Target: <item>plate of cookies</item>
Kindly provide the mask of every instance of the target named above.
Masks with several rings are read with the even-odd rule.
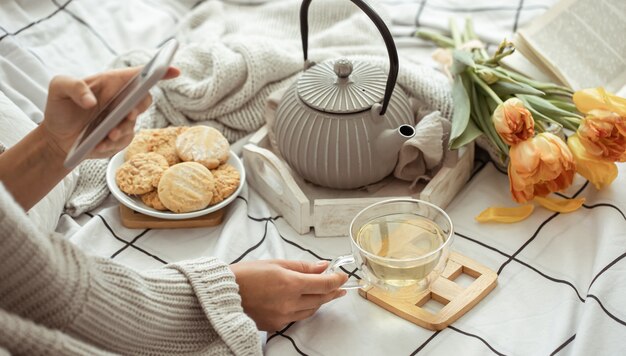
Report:
[[[113,156],[109,163],[106,176],[108,186],[115,198],[130,209],[146,215],[164,219],[186,219],[205,215],[223,208],[236,198],[243,187],[245,176],[244,166],[238,156],[230,150],[230,145],[226,139],[217,129],[207,126],[194,126],[192,127],[171,127],[160,129],[147,129],[139,131],[126,149]]]

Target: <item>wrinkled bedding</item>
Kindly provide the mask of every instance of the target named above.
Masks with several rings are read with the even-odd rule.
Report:
[[[269,355],[398,355],[501,354],[524,355],[613,355],[626,353],[626,184],[624,165],[619,166],[621,174],[609,189],[598,191],[579,176],[564,196],[587,198],[583,209],[573,213],[559,214],[538,208],[529,220],[513,225],[477,224],[473,217],[488,206],[511,205],[507,177],[485,157],[478,160],[472,178],[447,209],[456,226],[453,250],[479,261],[499,273],[498,286],[479,304],[447,329],[435,332],[420,328],[366,301],[355,292],[322,307],[314,317],[291,325],[280,332],[266,334],[265,352]],[[139,48],[152,49],[176,33],[177,26],[189,11],[205,2],[196,0],[162,0],[110,1],[80,0],[22,1],[0,1],[0,90],[35,123],[41,122],[48,81],[56,74],[85,76],[108,68],[115,59],[127,52]],[[118,204],[111,196],[95,210],[75,218],[63,214],[56,229],[83,249],[94,255],[105,256],[137,269],[155,268],[167,263],[209,255],[231,262],[255,259],[283,258],[309,260],[329,259],[350,252],[347,238],[316,238],[313,232],[300,236],[247,184],[238,198],[229,206],[223,223],[219,227],[176,230],[134,230],[123,227],[119,222]],[[401,52],[422,63],[434,66],[430,57],[433,47],[410,36],[416,25],[445,29],[449,17],[473,16],[478,34],[492,45],[545,11],[554,1],[523,1],[483,0],[472,2],[449,0],[413,1],[381,0]],[[263,1],[240,1],[242,6],[262,6]],[[246,138],[232,145],[238,153]]]

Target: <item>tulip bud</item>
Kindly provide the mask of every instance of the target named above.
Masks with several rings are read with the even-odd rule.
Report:
[[[476,73],[485,83],[490,84],[496,83],[499,79],[499,78],[492,70],[484,69],[479,69],[475,71],[477,72]]]
[[[492,119],[494,125],[497,132],[504,142],[510,145],[514,145],[533,137],[534,133],[534,121],[530,112],[525,108],[523,103],[518,98],[510,98],[496,108],[493,114]]]

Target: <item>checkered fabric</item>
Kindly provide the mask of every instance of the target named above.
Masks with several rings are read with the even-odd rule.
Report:
[[[269,355],[449,355],[453,354],[474,355],[617,355],[626,353],[626,211],[625,167],[620,165],[621,174],[609,189],[598,191],[579,176],[563,197],[586,197],[582,210],[568,214],[553,213],[539,207],[526,222],[510,225],[477,224],[473,216],[488,206],[511,205],[507,177],[487,158],[479,155],[472,178],[447,209],[455,225],[453,250],[472,258],[498,272],[498,285],[484,300],[448,328],[437,332],[423,329],[384,310],[353,293],[323,306],[313,318],[291,324],[279,332],[267,334],[265,352]],[[106,0],[5,1],[0,4],[0,88],[35,121],[40,121],[48,81],[52,75],[62,73],[83,76],[102,70],[116,57],[136,47],[154,48],[175,33],[177,24],[184,15],[200,3],[196,0]],[[80,247],[92,254],[109,257],[138,269],[146,269],[181,260],[210,255],[232,263],[243,260],[278,258],[310,260],[327,260],[350,251],[348,238],[316,238],[313,234],[299,235],[248,186],[228,208],[224,222],[220,227],[178,230],[130,230],[120,224],[116,202],[111,197],[96,210],[75,219],[64,214],[57,229]],[[388,12],[400,51],[411,51],[416,61],[431,64],[432,45],[410,37],[417,26],[445,29],[451,16],[459,20],[472,15],[479,36],[493,45],[544,12],[555,1],[453,0],[381,0]],[[263,1],[239,0],[247,7]]]

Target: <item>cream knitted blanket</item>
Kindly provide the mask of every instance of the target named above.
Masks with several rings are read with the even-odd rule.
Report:
[[[300,0],[270,1],[259,5],[240,5],[218,1],[206,1],[192,11],[180,25],[176,37],[182,44],[173,62],[182,72],[179,78],[162,82],[153,90],[154,104],[138,121],[137,129],[179,125],[206,124],[221,130],[230,142],[236,141],[265,125],[264,109],[268,95],[288,85],[304,67],[299,25]],[[367,60],[386,69],[387,55],[381,36],[370,19],[349,1],[317,0],[311,3],[309,14],[309,58],[317,62],[344,57]],[[420,106],[419,116],[438,110],[445,119],[451,116],[452,102],[446,77],[431,69],[418,65],[401,54],[398,83]],[[120,57],[115,66],[131,66],[145,63],[152,53],[137,50]],[[388,18],[383,10],[373,5],[382,18]]]

